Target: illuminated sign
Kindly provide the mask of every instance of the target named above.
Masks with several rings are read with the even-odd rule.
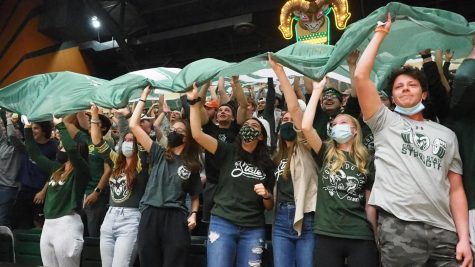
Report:
[[[310,43],[330,44],[330,21],[328,14],[333,10],[335,19],[336,27],[341,30],[345,29],[347,22],[351,15],[348,11],[348,5],[347,0],[317,0],[313,1],[301,0],[288,0],[281,9],[280,18],[280,22],[279,29],[285,39],[292,39],[295,31],[295,41],[312,42]]]

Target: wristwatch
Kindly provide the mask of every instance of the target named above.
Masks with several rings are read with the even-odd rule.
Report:
[[[98,187],[97,186],[94,190],[94,192],[99,193],[101,193],[102,189],[101,189]]]

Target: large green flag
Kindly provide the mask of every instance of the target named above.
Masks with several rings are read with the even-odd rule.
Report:
[[[173,80],[180,69],[174,68],[169,68],[159,67],[157,68],[147,69],[131,72],[116,78],[102,85],[93,98],[93,102],[99,106],[106,108],[118,108],[125,107],[130,99],[137,99],[140,95],[142,90],[149,84],[153,89],[159,89],[162,91],[157,91],[153,90],[150,98],[159,97],[155,94],[162,92],[173,92],[172,85]]]
[[[70,72],[55,72],[45,74],[35,75],[16,82],[0,90],[0,106],[8,110],[28,117],[30,121],[46,121],[51,120],[53,115],[59,117],[86,109],[90,107],[91,100],[97,89],[107,81],[86,75]]]
[[[437,9],[420,7],[413,7],[393,2],[376,10],[365,18],[349,25],[335,47],[328,61],[315,76],[310,77],[319,79],[342,64],[345,60],[347,55],[356,49],[363,51],[371,39],[378,21],[386,21],[388,11],[395,20],[388,35],[379,50],[373,71],[377,74],[375,81],[377,85],[386,79],[393,68],[399,67],[411,58],[415,58],[418,52],[427,48],[436,49],[451,49],[456,51],[455,56],[459,58],[466,57],[472,48],[471,38],[475,33],[475,28],[473,24],[467,22],[463,16],[452,12]]]

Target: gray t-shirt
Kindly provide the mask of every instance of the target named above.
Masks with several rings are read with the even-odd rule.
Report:
[[[15,136],[15,128],[11,125],[7,125],[7,135],[5,135],[2,121],[0,118],[0,124],[2,124],[0,127],[0,185],[4,186],[15,187],[17,186],[16,179],[19,170],[21,166],[22,155],[18,146],[20,145],[15,146],[15,142],[19,143],[19,140],[12,140],[17,139]]]
[[[185,203],[186,194],[193,196],[200,194],[202,190],[201,180],[198,172],[192,172],[186,168],[179,156],[173,155],[173,161],[167,161],[165,157],[165,149],[159,146],[157,143],[153,142],[150,152],[150,166],[151,172],[145,190],[144,194],[140,202],[140,209],[143,210],[148,206],[152,206],[160,208],[179,208],[187,213],[188,209]]]
[[[455,232],[455,226],[451,214],[449,204],[449,192],[450,186],[447,176],[449,170],[462,175],[462,162],[459,154],[457,138],[454,132],[443,126],[431,121],[415,121],[391,111],[382,105],[378,111],[366,122],[374,134],[375,158],[375,166],[376,170],[375,179],[369,203],[378,206],[402,220],[422,222],[437,227]]]

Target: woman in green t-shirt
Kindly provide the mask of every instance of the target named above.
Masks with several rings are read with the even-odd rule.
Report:
[[[314,82],[314,88],[302,121],[302,130],[309,144],[317,155],[317,162],[320,166],[314,231],[316,235],[316,266],[331,267],[345,266],[345,261],[349,267],[356,266],[379,266],[377,248],[374,239],[374,230],[376,226],[376,209],[368,204],[369,197],[372,184],[372,178],[370,170],[371,160],[367,151],[362,142],[361,128],[357,120],[348,114],[339,114],[331,123],[331,138],[324,144],[312,125],[315,117],[316,108],[326,82],[326,77],[320,83]]]
[[[25,122],[25,138],[27,150],[32,159],[50,178],[45,187],[47,187],[44,208],[45,222],[41,233],[40,246],[42,261],[44,266],[80,266],[80,257],[83,245],[83,232],[84,228],[80,216],[77,212],[81,209],[82,197],[84,193],[86,185],[90,178],[89,168],[87,163],[88,153],[88,146],[84,143],[76,143],[68,133],[64,125],[60,119],[54,119],[55,124],[60,133],[63,147],[61,150],[57,151],[56,160],[51,160],[42,154],[33,138],[31,124]]]
[[[212,216],[210,220],[207,251],[208,267],[237,266],[257,266],[261,265],[265,239],[264,230],[264,210],[273,208],[273,200],[269,190],[273,187],[274,177],[274,166],[266,147],[267,136],[263,125],[257,118],[246,119],[233,145],[218,140],[204,133],[201,128],[199,99],[196,84],[191,91],[186,94],[190,105],[190,119],[193,137],[197,142],[213,155],[216,163],[220,168],[217,187],[214,197],[215,204],[211,212]]]

